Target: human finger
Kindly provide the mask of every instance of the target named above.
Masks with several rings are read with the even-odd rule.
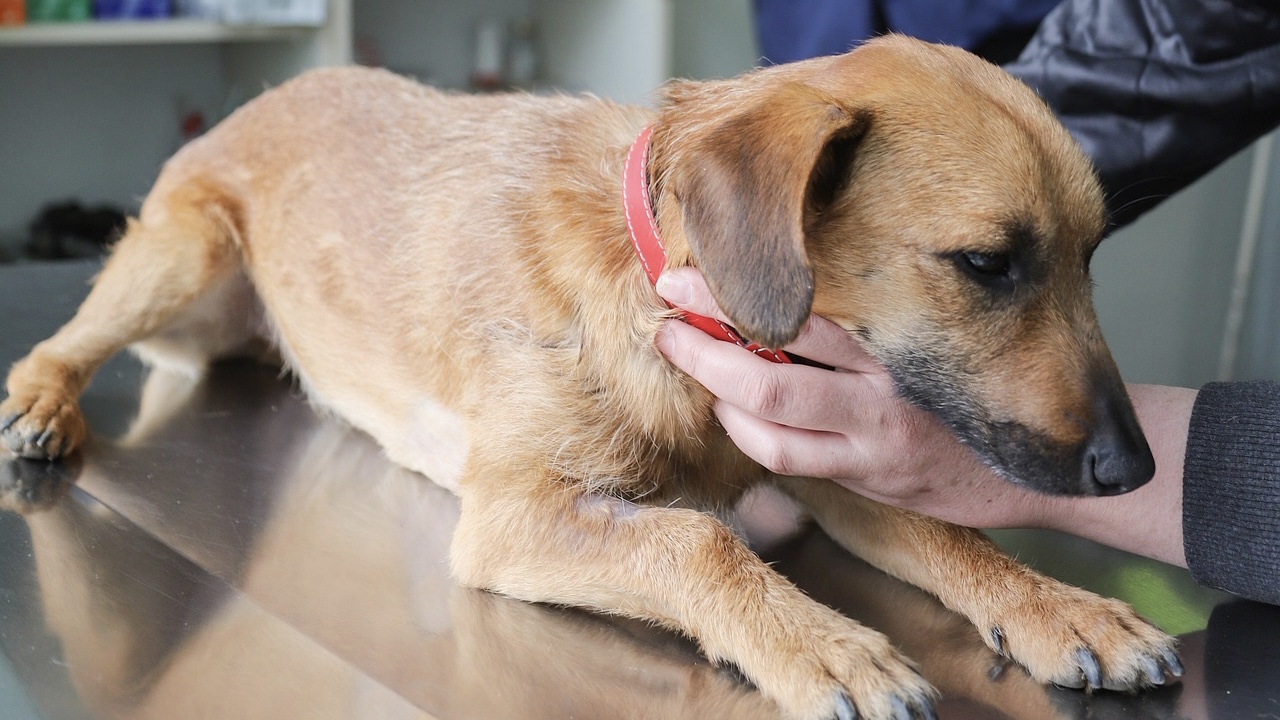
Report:
[[[811,314],[795,339],[782,349],[786,351],[833,368],[858,372],[876,372],[880,367],[844,329],[825,319]],[[707,316],[728,323],[732,322],[717,304],[700,272],[696,268],[682,267],[664,271],[658,280],[656,289],[663,298],[676,307],[695,314]]]
[[[859,476],[859,459],[854,446],[842,434],[794,427],[775,423],[722,400],[715,405],[715,412],[722,426],[734,443],[742,452],[767,469],[780,475],[828,478]]]
[[[682,322],[671,320],[664,324],[656,338],[656,346],[672,363],[693,377],[717,397],[772,423],[810,430],[836,432],[857,422],[853,416],[861,405],[858,397],[866,397],[867,381],[862,374],[842,373],[800,365],[781,365],[769,362],[734,344],[717,340]]]

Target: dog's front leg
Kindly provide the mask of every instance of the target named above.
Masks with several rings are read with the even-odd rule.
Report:
[[[824,530],[845,548],[888,573],[929,592],[977,626],[988,646],[1022,664],[1036,680],[1072,687],[1127,689],[1164,684],[1181,673],[1174,640],[1139,617],[1127,604],[1082,590],[1031,570],[1003,553],[983,533],[869,501],[826,480],[781,477],[778,484],[808,507]]]
[[[462,514],[451,545],[453,569],[460,582],[530,601],[566,604],[653,621],[691,636],[712,660],[733,663],[790,718],[801,720],[851,719],[878,720],[932,716],[930,686],[882,635],[812,600],[762,562],[729,529],[709,514],[687,509],[639,506],[619,500],[591,495],[545,471],[540,477],[504,477],[501,464],[488,476],[478,476],[475,457],[461,486]]]

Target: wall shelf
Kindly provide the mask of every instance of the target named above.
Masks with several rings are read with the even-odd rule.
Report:
[[[277,40],[294,38],[315,32],[316,27],[288,26],[233,25],[207,20],[175,20],[40,23],[8,28],[0,28],[0,46],[18,47],[87,46],[150,44],[187,44]]]

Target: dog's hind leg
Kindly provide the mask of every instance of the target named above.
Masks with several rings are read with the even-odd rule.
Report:
[[[779,477],[778,484],[808,507],[821,527],[846,549],[890,574],[928,591],[976,625],[990,648],[1021,663],[1037,681],[1075,687],[1129,689],[1166,683],[1182,672],[1172,639],[1139,617],[1127,604],[1082,590],[1036,572],[1003,553],[983,533],[870,501],[842,488],[832,481]]]
[[[812,600],[761,561],[728,528],[709,514],[681,508],[639,506],[617,499],[585,494],[575,485],[504,456],[482,467],[473,454],[459,491],[463,508],[451,549],[454,574],[461,583],[525,600],[569,605],[645,619],[685,633],[697,641],[711,660],[733,663],[791,719],[816,720],[931,717],[931,688],[884,636]]]
[[[6,381],[7,398],[0,405],[0,439],[13,453],[29,458],[54,458],[74,450],[84,439],[85,427],[77,399],[100,364],[127,345],[160,332],[209,289],[238,273],[238,254],[232,239],[235,231],[226,204],[218,194],[196,184],[177,187],[166,194],[152,193],[138,220],[131,222],[74,318],[13,366]]]

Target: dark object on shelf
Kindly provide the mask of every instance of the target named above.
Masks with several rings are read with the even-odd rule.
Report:
[[[102,256],[108,245],[119,237],[126,225],[126,216],[121,210],[107,206],[86,208],[73,201],[46,205],[29,225],[30,239],[25,248],[27,258],[49,260]]]

